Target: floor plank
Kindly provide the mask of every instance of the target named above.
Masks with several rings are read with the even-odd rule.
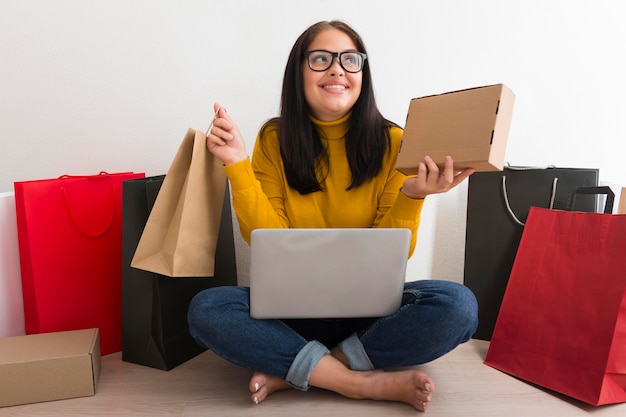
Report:
[[[123,362],[120,353],[102,356],[102,372],[96,396],[20,406],[0,408],[0,416],[149,416],[153,417],[168,416],[192,417],[206,416],[305,417],[309,416],[342,417],[353,415],[364,417],[384,416],[389,417],[415,415],[416,411],[407,405],[388,402],[350,400],[330,392],[314,389],[304,392],[293,390],[275,393],[259,405],[250,404],[247,388],[250,371],[234,366],[208,351],[168,372]],[[431,416],[498,417],[527,417],[626,416],[626,404],[595,407],[576,401],[509,376],[483,364],[489,342],[472,340],[447,355],[422,367],[436,383],[436,390],[427,415]]]

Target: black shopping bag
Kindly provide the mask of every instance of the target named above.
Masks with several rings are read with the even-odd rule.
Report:
[[[123,182],[122,279],[122,360],[164,370],[170,370],[206,350],[195,343],[188,330],[187,315],[188,306],[193,296],[203,289],[225,285],[236,285],[237,279],[230,196],[227,188],[223,198],[223,207],[215,256],[215,272],[213,277],[180,277],[174,278],[130,267],[131,261],[165,175]]]
[[[479,326],[473,338],[490,341],[529,210],[531,206],[546,208],[567,209],[570,205],[577,187],[598,186],[599,169],[567,168],[550,167],[546,168],[516,167],[507,166],[502,172],[478,172],[469,177],[465,250],[464,283],[475,293],[479,307]],[[574,211],[596,212],[598,197],[590,194],[576,197]]]

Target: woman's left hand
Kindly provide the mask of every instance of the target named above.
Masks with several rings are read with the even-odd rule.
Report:
[[[461,171],[455,171],[452,157],[445,156],[444,167],[442,171],[432,159],[426,155],[423,162],[419,163],[417,176],[407,178],[404,182],[400,192],[411,198],[418,199],[422,199],[431,194],[445,193],[455,187],[476,171],[472,168],[468,168]]]

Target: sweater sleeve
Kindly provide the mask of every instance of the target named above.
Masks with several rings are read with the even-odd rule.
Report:
[[[267,150],[261,149],[261,140],[257,137],[252,158],[224,167],[225,172],[230,181],[233,205],[243,239],[248,243],[250,242],[250,233],[257,228],[285,228],[290,226],[284,208],[284,194],[280,180],[282,176],[281,161],[279,157],[268,154]]]
[[[382,195],[379,200],[376,219],[373,227],[390,228],[407,228],[411,230],[412,234],[409,257],[413,255],[417,240],[417,232],[419,225],[421,212],[425,199],[412,199],[400,192],[403,183],[407,176],[396,170],[395,167],[398,151],[402,136],[402,130],[397,128],[391,128],[392,142],[392,154],[389,165],[387,165],[387,178]]]

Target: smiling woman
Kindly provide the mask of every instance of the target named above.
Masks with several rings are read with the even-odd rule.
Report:
[[[473,171],[453,172],[453,160],[449,157],[442,171],[427,157],[421,162],[418,177],[407,177],[394,168],[403,131],[397,125],[384,118],[376,106],[365,47],[359,35],[345,23],[324,21],[311,26],[296,40],[289,57],[283,82],[280,116],[270,120],[261,129],[250,161],[238,127],[225,109],[216,103],[214,124],[207,137],[207,148],[222,161],[232,187],[233,203],[243,238],[249,241],[251,232],[258,228],[405,228],[411,231],[411,254],[414,249],[421,210],[427,195],[447,192],[469,176]],[[401,309],[386,317],[321,318],[304,320],[256,319],[250,316],[250,293],[248,287],[222,287],[203,291],[195,297],[189,308],[190,329],[197,342],[224,358],[254,371],[249,383],[252,403],[264,401],[274,391],[292,388],[304,390],[314,386],[334,391],[350,398],[364,398],[405,402],[421,412],[428,408],[436,384],[423,371],[416,369],[385,373],[381,369],[423,364],[443,355],[470,338],[477,325],[477,308],[474,296],[465,286],[447,281],[427,280],[404,283]]]
[[[303,71],[304,94],[313,116],[322,121],[333,121],[345,116],[355,104],[361,93],[363,75],[361,71],[365,60],[357,53],[358,47],[346,33],[337,29],[328,29],[320,33],[309,46],[309,51],[304,53],[308,67],[312,71]],[[346,65],[352,70],[345,70]],[[328,52],[332,50],[341,52]]]

